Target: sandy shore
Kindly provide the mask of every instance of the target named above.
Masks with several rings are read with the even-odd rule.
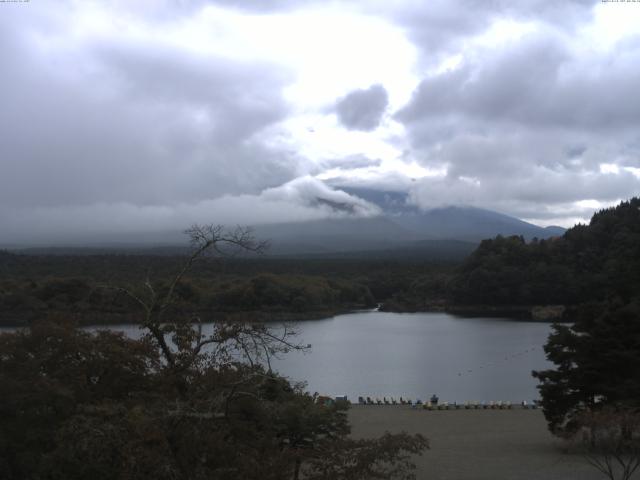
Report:
[[[431,449],[415,459],[418,469],[417,479],[454,480],[598,480],[604,478],[579,455],[563,453],[562,443],[554,438],[547,430],[546,423],[540,410],[469,410],[437,411],[415,410],[405,406],[365,406],[353,405],[349,413],[354,438],[363,438],[377,436],[387,431],[394,433],[402,431],[425,434],[431,444]]]

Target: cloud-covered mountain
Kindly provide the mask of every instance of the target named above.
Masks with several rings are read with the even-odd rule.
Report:
[[[417,255],[421,249],[428,249],[431,256],[438,256],[438,251],[444,252],[452,247],[446,241],[462,242],[462,246],[456,251],[461,255],[468,253],[480,240],[498,235],[521,235],[527,239],[544,238],[560,235],[565,231],[560,227],[550,227],[544,228],[498,212],[467,206],[450,206],[423,210],[410,203],[407,193],[353,188],[341,188],[352,198],[358,198],[380,208],[382,214],[374,217],[358,218],[351,216],[292,223],[284,223],[256,226],[256,235],[270,240],[272,254],[310,254],[403,249],[411,248]],[[350,212],[351,206],[316,198],[317,203],[329,204],[339,212]]]
[[[460,258],[472,251],[480,240],[498,235],[521,235],[528,239],[561,235],[565,230],[560,227],[541,227],[498,212],[469,206],[441,206],[436,208],[424,209],[413,202],[410,192],[390,191],[367,188],[332,187],[308,176],[243,199],[243,206],[230,201],[202,205],[202,217],[207,210],[227,207],[252,211],[251,220],[243,224],[253,226],[256,238],[271,242],[270,255],[336,255],[361,253],[367,255],[373,252],[391,252],[393,256],[425,256],[445,259]],[[157,224],[166,228],[154,228],[141,222],[137,229],[124,229],[114,232],[89,229],[82,235],[53,237],[47,242],[17,242],[13,245],[5,243],[3,247],[71,247],[121,249],[140,251],[159,247],[184,248],[185,236],[177,229],[171,228],[173,218]],[[199,220],[184,215],[182,223],[184,227]],[[234,225],[233,221],[223,221],[228,225]]]
[[[163,232],[178,232],[193,223],[259,224],[377,217],[382,204],[385,218],[420,238],[437,232],[470,238],[501,232],[536,235],[537,229],[474,210],[429,211],[453,205],[472,205],[541,224],[571,225],[589,219],[594,211],[633,196],[640,190],[640,145],[638,141],[640,62],[640,10],[634,2],[522,0],[518,2],[434,1],[361,2],[306,0],[207,0],[120,2],[3,2],[0,18],[0,60],[5,88],[0,89],[0,245],[80,244],[145,236],[165,238]],[[384,202],[339,190],[325,191],[336,184],[376,189]]]

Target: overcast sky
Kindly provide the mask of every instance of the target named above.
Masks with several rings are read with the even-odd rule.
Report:
[[[354,215],[377,215],[378,209],[339,190],[345,185],[407,192],[409,201],[425,209],[445,205],[470,205],[497,210],[542,225],[570,225],[588,218],[594,210],[640,194],[640,4],[573,0],[361,1],[154,1],[34,0],[22,3],[0,2],[0,243],[61,241],[77,235],[182,229],[194,222],[253,223],[319,218],[334,214],[316,197],[355,204]]]

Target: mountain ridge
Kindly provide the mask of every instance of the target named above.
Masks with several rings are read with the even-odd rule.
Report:
[[[273,254],[304,253],[317,254],[371,251],[407,248],[414,248],[422,241],[457,241],[477,244],[484,239],[498,236],[521,236],[527,240],[548,238],[562,235],[566,229],[559,227],[541,227],[502,213],[471,206],[446,206],[423,210],[410,203],[406,193],[347,187],[338,188],[352,196],[370,203],[380,210],[380,215],[356,218],[349,216],[299,222],[290,222],[255,226],[256,236],[271,241]],[[350,210],[344,202],[337,203],[327,199],[318,198],[313,201],[329,207],[342,215]]]
[[[255,237],[270,242],[269,255],[342,255],[346,254],[365,255],[367,251],[377,255],[395,255],[394,251],[414,252],[418,257],[421,251],[436,259],[439,254],[448,258],[452,255],[462,258],[470,252],[470,246],[474,246],[484,239],[502,236],[521,236],[526,240],[549,238],[562,235],[566,229],[559,227],[541,227],[502,213],[471,206],[446,206],[424,210],[410,203],[407,193],[341,187],[342,191],[354,198],[352,202],[319,196],[311,200],[313,204],[334,211],[335,217],[306,221],[256,224],[252,225]],[[134,234],[112,234],[98,238],[78,239],[72,243],[55,242],[50,245],[33,245],[15,250],[38,252],[66,251],[70,249],[107,250],[123,253],[169,252],[187,247],[184,236],[177,231],[160,232],[142,232]],[[358,216],[354,214],[367,201],[371,206],[371,212],[379,211],[378,215]],[[452,249],[446,242],[460,242]]]

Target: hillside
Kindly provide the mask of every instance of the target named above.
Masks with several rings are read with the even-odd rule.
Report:
[[[526,239],[545,238],[562,235],[566,229],[559,227],[543,228],[510,216],[489,210],[466,206],[452,206],[422,210],[411,204],[406,193],[340,187],[346,192],[379,207],[382,214],[376,217],[364,218],[346,217],[302,222],[255,226],[256,235],[271,242],[270,254],[282,255],[320,254],[375,251],[410,250],[424,257],[426,252],[434,258],[441,255],[451,258],[450,251],[445,242],[441,243],[441,249],[437,248],[438,242],[451,240],[476,244],[482,240],[500,235],[506,236],[519,235]],[[330,205],[338,213],[345,213],[344,205]],[[464,258],[469,250],[463,249],[458,259]],[[428,247],[422,252],[421,245]]]
[[[588,225],[578,225],[568,230],[562,237],[546,240],[527,242],[521,237],[499,237],[483,241],[474,253],[463,263],[449,288],[450,300],[455,304],[488,304],[495,305],[518,304],[556,304],[575,305],[587,302],[616,298],[625,303],[640,293],[640,198],[634,198],[615,207],[596,212]]]

